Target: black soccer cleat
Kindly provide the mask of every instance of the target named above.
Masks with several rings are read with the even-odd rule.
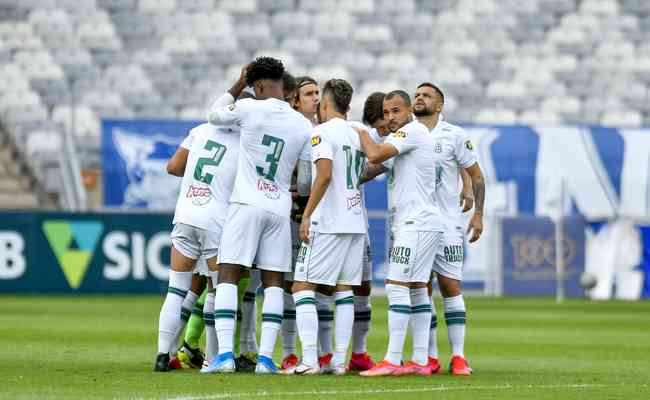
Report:
[[[157,356],[154,368],[154,372],[168,372],[170,369],[169,363],[170,361],[170,357],[168,353],[161,353],[157,355]]]
[[[189,359],[189,363],[190,367],[199,369],[202,367],[204,360],[204,356],[200,349],[201,348],[192,349],[185,341],[180,351],[186,354]]]
[[[242,354],[238,357],[235,360],[236,371],[246,373],[254,373],[257,363],[253,360]]]

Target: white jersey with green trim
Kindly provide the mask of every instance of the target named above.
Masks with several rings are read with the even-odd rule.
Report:
[[[241,128],[240,153],[236,178],[231,202],[246,204],[258,207],[277,215],[289,217],[291,206],[290,184],[293,172],[298,160],[311,161],[310,137],[313,129],[311,123],[303,116],[291,108],[289,104],[279,99],[271,98],[263,100],[244,99],[225,107],[211,111],[209,115],[210,123],[221,125],[235,124]]]
[[[365,233],[365,209],[359,185],[360,175],[362,173],[366,157],[361,148],[358,133],[352,129],[348,122],[338,117],[316,126],[311,140],[312,148],[312,180],[316,180],[316,162],[321,159],[328,159],[332,161],[332,178],[326,191],[311,217],[311,229],[323,233]]]
[[[435,140],[425,125],[416,121],[412,121],[387,137],[385,143],[390,144],[396,148],[398,153],[393,159],[388,181],[388,206],[390,226],[392,231],[443,231],[440,211],[435,198],[436,165],[440,158],[440,154],[435,152]]]
[[[175,211],[173,223],[182,223],[210,231],[220,232],[218,226],[222,226],[226,216],[236,176],[239,150],[239,128],[235,126],[217,126],[205,123],[192,129],[182,143],[181,147],[186,148],[189,152]]]

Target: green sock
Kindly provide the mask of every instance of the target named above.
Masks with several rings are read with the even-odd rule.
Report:
[[[241,321],[242,317],[241,312],[241,304],[243,300],[244,295],[249,284],[251,279],[249,276],[245,278],[241,278],[238,284],[238,301],[237,320],[235,332],[234,343],[234,354],[239,356],[240,352],[240,345]]]
[[[205,325],[203,317],[203,308],[206,296],[208,292],[207,288],[197,300],[193,309],[185,332],[184,341],[193,349],[199,348],[199,344]]]

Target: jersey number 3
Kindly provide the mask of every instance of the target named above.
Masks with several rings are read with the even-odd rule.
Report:
[[[203,169],[206,166],[218,166],[226,153],[227,148],[223,145],[209,139],[203,149],[211,152],[211,151],[215,150],[210,157],[202,157],[198,159],[194,172],[194,179],[204,183],[210,185],[214,176],[209,173],[204,173]]]
[[[283,139],[273,136],[268,135],[264,135],[262,139],[262,145],[267,146],[272,148],[271,152],[266,155],[265,161],[269,164],[268,169],[265,173],[265,168],[256,165],[256,170],[259,175],[270,181],[275,181],[275,176],[277,172],[278,165],[285,143]]]

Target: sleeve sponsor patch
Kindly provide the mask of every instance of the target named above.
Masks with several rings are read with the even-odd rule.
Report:
[[[474,147],[471,141],[472,140],[468,140],[465,142],[465,146],[468,150],[473,151],[474,149]]]
[[[321,137],[317,135],[318,136],[312,136],[311,141],[312,146],[316,146],[321,143]]]
[[[234,103],[232,104],[228,107],[229,111],[234,111],[236,107]]]
[[[407,137],[407,133],[403,131],[398,131],[393,134],[393,137],[403,139]]]

